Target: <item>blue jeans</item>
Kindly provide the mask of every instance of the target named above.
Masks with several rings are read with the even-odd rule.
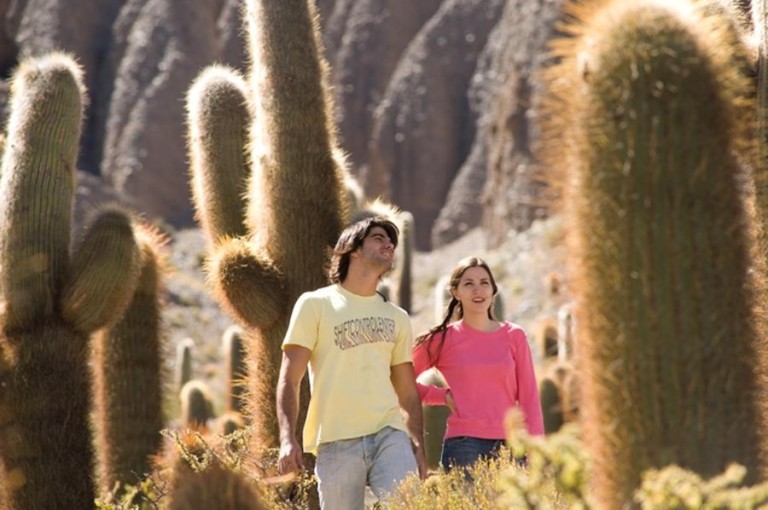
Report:
[[[391,427],[385,427],[376,433],[352,439],[321,443],[318,448],[315,471],[318,481],[318,489],[321,507],[328,510],[364,510],[365,490],[367,484],[380,500],[392,492],[407,475],[417,472],[417,466],[410,438],[405,432]]]
[[[500,449],[506,442],[502,439],[485,439],[466,436],[460,436],[444,440],[441,456],[441,465],[448,471],[455,467],[470,467],[482,458],[497,457]]]

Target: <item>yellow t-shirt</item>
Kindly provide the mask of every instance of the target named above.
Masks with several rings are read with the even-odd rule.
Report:
[[[333,285],[302,294],[294,307],[283,345],[297,345],[311,349],[309,368],[311,397],[303,433],[304,451],[316,453],[318,444],[372,434],[387,426],[407,431],[390,377],[390,366],[412,362],[412,330],[408,316],[404,310],[384,300],[380,295],[365,297],[348,292],[339,285]]]

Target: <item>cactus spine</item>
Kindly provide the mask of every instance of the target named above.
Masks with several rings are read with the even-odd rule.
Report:
[[[675,463],[708,477],[722,472],[730,461],[746,465],[754,482],[766,462],[756,373],[764,364],[754,309],[759,274],[751,275],[749,227],[739,186],[739,168],[733,155],[749,131],[749,113],[742,110],[745,84],[734,61],[739,50],[730,24],[689,2],[605,1],[573,6],[576,23],[570,28],[578,37],[559,43],[561,63],[549,77],[556,99],[551,105],[555,124],[565,135],[567,155],[558,165],[574,169],[567,188],[566,215],[571,222],[573,275],[577,304],[580,367],[584,370],[582,407],[587,445],[593,457],[596,495],[602,507],[619,508],[630,502],[643,470]],[[563,142],[549,129],[550,155],[562,150]]]
[[[224,172],[236,179],[243,179],[242,169],[219,158],[227,140],[218,139],[212,119],[229,113],[215,104],[218,81],[229,83],[228,90],[235,90],[236,74],[231,70],[216,81],[204,72],[195,82],[188,97],[191,151],[207,152],[192,166],[193,180],[207,183],[194,186],[205,193],[195,196],[195,205],[212,246],[207,265],[208,274],[218,300],[244,327],[247,340],[249,412],[256,426],[253,440],[260,447],[277,445],[278,441],[274,396],[281,355],[280,347],[293,303],[302,292],[324,286],[328,280],[324,269],[329,253],[345,222],[347,213],[344,186],[344,170],[338,163],[335,134],[329,115],[329,102],[325,87],[326,66],[320,55],[318,29],[315,22],[314,6],[305,0],[258,1],[250,0],[245,3],[251,58],[250,83],[255,90],[252,94],[241,92],[239,97],[249,101],[242,111],[251,113],[250,140],[239,148],[249,147],[251,164],[247,178],[247,196],[240,202],[245,220],[245,234],[235,225],[227,226],[224,235],[209,226],[215,223],[206,218],[225,216],[217,211],[221,204],[234,200],[231,188],[214,183],[217,174]],[[299,427],[303,424],[309,389],[304,384]],[[211,137],[211,144],[201,144],[200,136]],[[217,163],[206,168],[205,161]]]
[[[94,338],[94,358],[93,367],[95,394],[95,422],[99,459],[99,467],[102,489],[109,490],[118,482],[122,484],[138,484],[151,469],[150,457],[158,453],[162,442],[160,432],[163,427],[162,404],[162,356],[163,352],[159,296],[161,290],[162,260],[160,251],[161,239],[145,227],[137,227],[136,232],[142,251],[142,267],[138,284],[129,307],[118,323],[99,332]]]
[[[81,72],[71,58],[61,53],[24,61],[13,77],[10,121],[0,180],[0,289],[4,306],[0,320],[0,377],[4,389],[0,394],[0,499],[7,509],[53,508],[92,509],[95,493],[90,470],[94,462],[89,429],[90,388],[87,348],[90,333],[117,321],[127,306],[138,278],[140,254],[128,217],[111,211],[98,218],[71,259],[69,251],[75,168],[84,97]]]

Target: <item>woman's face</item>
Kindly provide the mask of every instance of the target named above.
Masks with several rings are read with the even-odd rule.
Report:
[[[493,286],[490,275],[487,270],[479,266],[474,266],[466,269],[460,278],[456,287],[452,291],[453,296],[461,303],[462,309],[465,315],[473,313],[481,313],[485,314],[491,306],[493,297]]]

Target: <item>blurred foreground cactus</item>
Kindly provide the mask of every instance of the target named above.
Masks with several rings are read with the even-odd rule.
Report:
[[[313,2],[302,0],[246,1],[250,59],[248,85],[235,71],[220,67],[207,68],[195,81],[188,95],[189,148],[192,164],[192,185],[198,218],[209,240],[207,273],[217,299],[244,328],[248,363],[249,413],[255,427],[254,442],[262,447],[278,445],[278,430],[275,412],[275,388],[281,357],[281,344],[293,304],[301,293],[327,284],[326,266],[332,248],[347,219],[344,173],[338,154],[325,85],[326,66],[321,56],[320,43]],[[299,425],[301,429],[309,396],[304,384]]]
[[[567,219],[570,223],[572,276],[578,322],[579,356],[585,441],[593,460],[593,480],[598,501],[608,509],[629,505],[643,470],[677,464],[711,478],[733,461],[748,467],[747,483],[765,475],[766,453],[760,372],[764,370],[766,348],[754,304],[764,285],[761,263],[753,267],[751,224],[745,211],[744,175],[735,153],[747,148],[753,115],[746,100],[747,87],[739,68],[743,53],[731,23],[706,9],[705,3],[607,0],[572,4],[574,21],[567,31],[577,36],[557,43],[560,62],[547,77],[554,96],[550,106],[551,121],[545,146],[554,166],[572,169],[565,186]]]
[[[24,61],[13,77],[7,140],[0,176],[0,296],[0,471],[0,506],[9,510],[62,508],[92,510],[95,494],[91,471],[94,461],[89,419],[91,388],[88,360],[89,334],[116,322],[130,303],[139,275],[141,254],[128,216],[112,209],[98,216],[77,250],[70,255],[71,222],[77,153],[85,95],[81,71],[71,58],[61,53]]]

